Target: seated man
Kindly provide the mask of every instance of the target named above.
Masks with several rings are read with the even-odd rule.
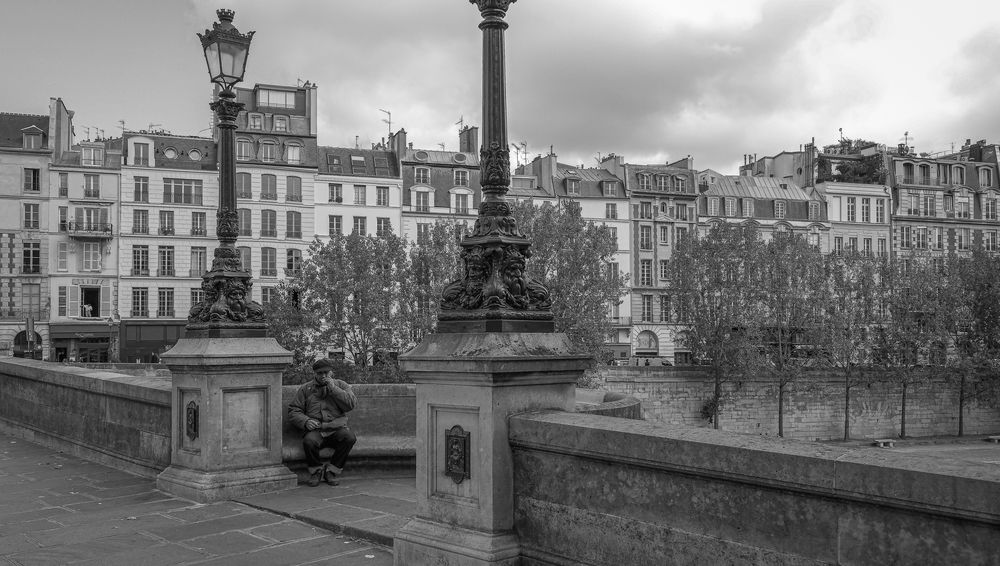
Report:
[[[315,373],[314,380],[301,385],[289,407],[289,419],[293,425],[304,431],[303,444],[310,476],[308,485],[315,488],[322,479],[331,485],[339,485],[337,477],[342,471],[356,438],[347,426],[347,413],[356,407],[357,398],[347,382],[333,378],[334,363],[324,358],[313,363],[312,368]],[[320,451],[326,447],[331,447],[335,450],[328,464],[321,462]]]

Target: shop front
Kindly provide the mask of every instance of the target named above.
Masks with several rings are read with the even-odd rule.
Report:
[[[181,338],[185,336],[186,320],[127,320],[122,320],[121,353],[121,361],[127,363],[159,363],[159,356],[173,346]]]
[[[49,334],[51,351],[50,359],[59,362],[65,361],[78,362],[108,362],[112,357],[111,346],[116,340],[115,334],[118,330],[118,326],[105,322],[51,322]]]

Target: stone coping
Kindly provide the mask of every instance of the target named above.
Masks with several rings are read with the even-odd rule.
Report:
[[[134,376],[102,369],[93,369],[75,366],[65,366],[57,363],[18,358],[0,359],[0,373],[74,389],[166,406],[170,406],[171,381],[169,377],[156,377]]]
[[[746,435],[709,429],[659,425],[629,419],[609,419],[592,415],[546,411],[513,416],[510,420],[510,441],[514,449],[539,450],[662,470],[666,472],[702,476],[825,497],[883,504],[899,508],[1000,524],[1000,469],[992,465],[948,460],[869,447],[840,447],[817,443]]]

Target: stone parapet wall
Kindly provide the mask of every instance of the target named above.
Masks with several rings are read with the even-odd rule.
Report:
[[[601,385],[608,390],[637,398],[642,402],[644,418],[650,422],[711,428],[711,422],[702,416],[702,409],[711,398],[714,386],[711,374],[701,369],[642,367],[610,367],[601,369]],[[831,375],[814,374],[791,385],[787,389],[784,416],[785,437],[810,440],[843,439],[844,407],[844,383]],[[725,383],[720,426],[722,430],[776,437],[778,429],[778,384],[771,379]],[[907,395],[907,436],[953,435],[958,433],[958,385],[939,377],[911,386]],[[898,437],[900,429],[901,391],[897,383],[877,382],[851,389],[850,417],[852,438]],[[1000,408],[971,402],[965,409],[965,434],[991,434],[1000,432]]]
[[[853,448],[684,427],[655,425],[647,422],[550,411],[510,417],[509,439],[513,450],[515,519],[524,565],[770,564],[999,564],[996,543],[1000,534],[1000,471],[993,465],[979,461],[924,456],[874,448]]]

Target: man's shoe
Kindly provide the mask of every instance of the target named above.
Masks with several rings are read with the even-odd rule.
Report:
[[[322,469],[318,469],[312,473],[307,483],[311,487],[315,487],[319,485],[320,481],[323,471]]]
[[[335,486],[339,485],[339,481],[336,474],[330,470],[326,470],[324,476],[324,480],[327,484],[331,486]]]

